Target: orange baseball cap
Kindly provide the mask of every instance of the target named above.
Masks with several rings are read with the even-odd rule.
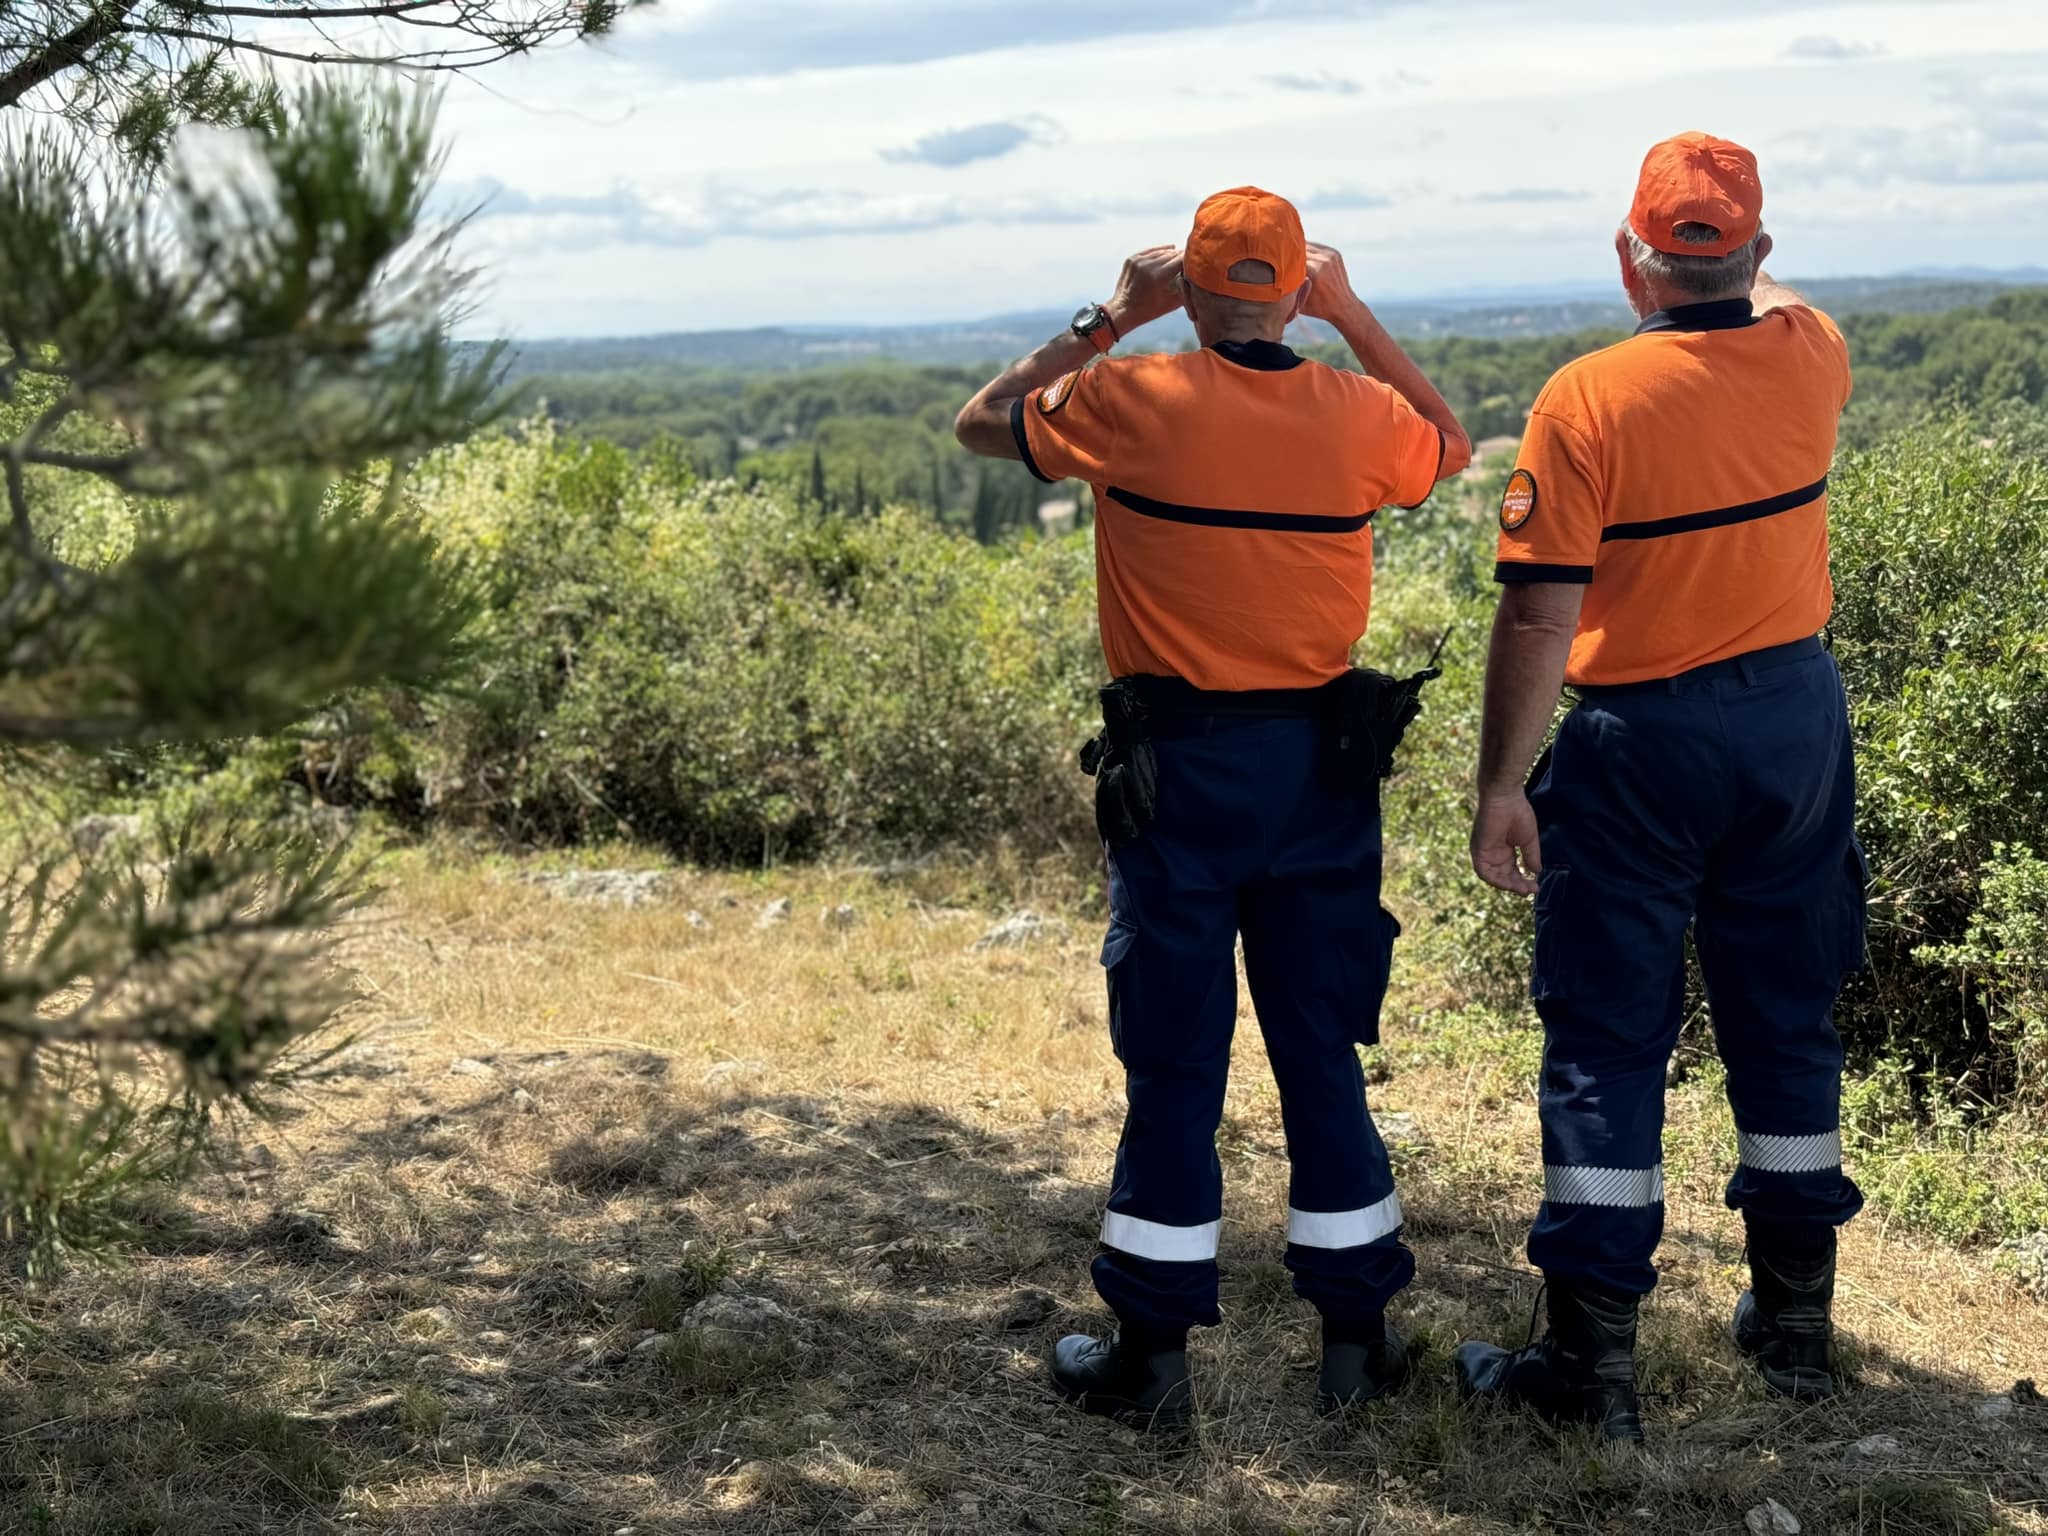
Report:
[[[1209,292],[1257,302],[1278,302],[1291,298],[1307,278],[1306,242],[1299,214],[1285,198],[1248,185],[1215,194],[1199,205],[1183,254],[1183,271],[1188,281]],[[1272,282],[1257,283],[1232,280],[1228,273],[1235,264],[1251,259],[1271,266],[1276,274]]]
[[[1644,159],[1629,220],[1633,232],[1654,250],[1675,255],[1725,256],[1747,245],[1760,230],[1763,195],[1756,159],[1750,151],[1734,143],[1699,132],[1686,132],[1653,146]],[[1718,239],[1699,243],[1679,239],[1675,231],[1682,224],[1706,225],[1718,231]]]

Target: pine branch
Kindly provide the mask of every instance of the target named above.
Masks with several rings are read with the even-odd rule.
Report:
[[[0,108],[15,106],[23,97],[65,72],[90,66],[95,51],[123,31],[127,17],[141,0],[101,0],[85,20],[61,36],[52,39],[38,52],[30,53],[0,75]]]
[[[224,38],[194,30],[149,24],[122,29],[134,35],[202,43],[262,58],[316,67],[338,65],[393,68],[422,73],[462,72],[483,67],[530,51],[537,42],[518,37],[481,42],[469,48],[453,48],[413,53],[362,54],[345,51],[323,52],[260,43],[244,38]]]

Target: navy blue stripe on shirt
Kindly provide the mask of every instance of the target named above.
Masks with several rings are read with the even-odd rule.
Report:
[[[1495,570],[1495,581],[1502,584],[1535,583],[1588,584],[1593,580],[1594,566],[1588,565],[1552,564],[1516,561],[1498,561]]]
[[[1044,474],[1036,462],[1030,448],[1025,422],[1025,411],[1028,397],[1021,396],[1013,399],[1010,414],[1010,424],[1021,461],[1030,473],[1042,483],[1051,484],[1059,483],[1055,479]]]
[[[1736,524],[1760,519],[1810,504],[1826,493],[1827,477],[1823,476],[1819,481],[1794,491],[1730,507],[1660,519],[1610,525],[1603,529],[1602,541],[1650,539]]]
[[[1107,488],[1107,495],[1124,508],[1144,516],[1207,527],[1318,534],[1349,534],[1365,529],[1375,515],[1373,511],[1347,516],[1295,514],[1197,507],[1162,501],[1112,486]]]

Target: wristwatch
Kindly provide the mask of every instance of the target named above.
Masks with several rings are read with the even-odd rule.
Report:
[[[1107,354],[1120,342],[1121,338],[1107,310],[1100,303],[1091,303],[1082,307],[1073,318],[1071,329],[1074,335],[1090,343],[1099,354]]]

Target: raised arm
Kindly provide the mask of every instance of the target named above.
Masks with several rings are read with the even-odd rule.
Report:
[[[1439,481],[1456,474],[1471,464],[1471,441],[1445,400],[1352,288],[1341,254],[1332,247],[1311,243],[1308,248],[1310,287],[1302,314],[1332,324],[1350,347],[1367,374],[1390,386],[1443,435],[1444,451],[1438,473]]]
[[[1011,426],[1013,402],[1088,364],[1098,355],[1095,345],[1069,331],[1055,337],[998,374],[969,400],[956,417],[955,436],[967,450],[984,457],[1017,460],[1023,456]],[[1181,306],[1178,280],[1181,258],[1179,246],[1158,246],[1138,253],[1126,261],[1114,293],[1104,307],[1118,340]]]
[[[1790,306],[1805,306],[1808,302],[1803,295],[1774,279],[1760,264],[1770,251],[1770,237],[1766,234],[1759,237],[1758,270],[1752,287],[1751,300],[1754,312],[1759,315],[1776,308]]]

